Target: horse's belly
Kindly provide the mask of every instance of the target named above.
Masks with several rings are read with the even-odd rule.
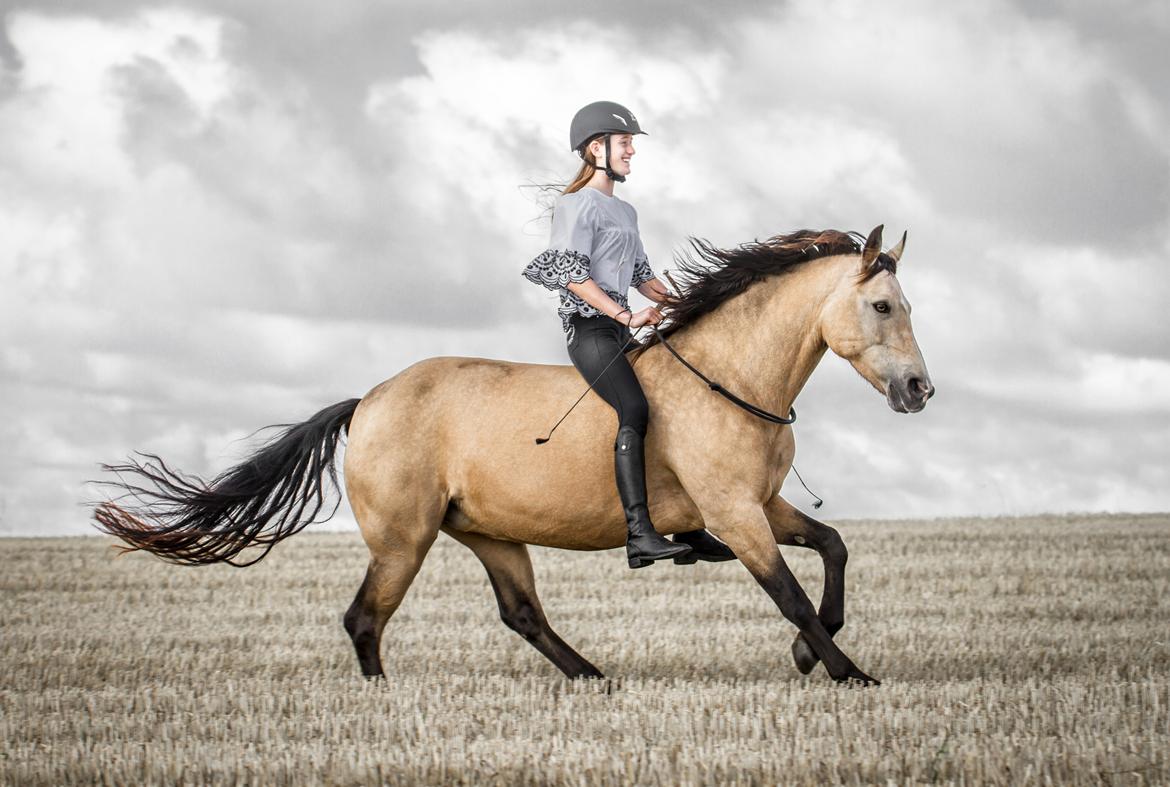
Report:
[[[614,475],[613,436],[566,429],[567,421],[548,443],[537,446],[532,439],[502,441],[491,450],[464,451],[457,483],[453,484],[448,526],[506,540],[567,549],[606,549],[625,545],[625,519]],[[674,533],[702,526],[697,511],[672,474],[648,460],[647,485],[651,517],[660,533]]]
[[[551,443],[538,447],[530,441],[527,446],[517,446],[504,458],[481,454],[469,456],[463,463],[460,481],[452,491],[452,513],[450,526],[502,539],[570,549],[603,549],[624,544],[624,519],[613,476],[612,453],[608,465],[590,459],[590,455],[558,450]]]

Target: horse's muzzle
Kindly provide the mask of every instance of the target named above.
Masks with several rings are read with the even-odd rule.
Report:
[[[928,379],[917,377],[910,378],[889,384],[887,391],[887,400],[890,407],[897,412],[904,413],[915,413],[924,409],[926,402],[935,394],[935,389]]]

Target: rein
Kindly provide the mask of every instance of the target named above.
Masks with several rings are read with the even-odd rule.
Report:
[[[669,343],[655,325],[650,325],[654,334],[667,350],[687,368],[705,382],[710,389],[720,394],[736,405],[749,413],[769,422],[779,424],[790,424],[796,421],[796,413],[794,407],[790,407],[789,417],[780,416],[765,410],[740,398],[715,381],[711,380],[679,354]]]
[[[795,408],[790,406],[790,413],[788,418],[776,415],[744,400],[729,391],[720,384],[707,377],[678,353],[658,330],[657,325],[648,325],[662,344],[688,369],[705,382],[710,389],[720,394],[736,405],[749,413],[769,422],[779,424],[792,424],[796,418]],[[535,438],[535,444],[540,445],[547,443],[555,430],[574,409],[613,362],[625,352],[625,348],[635,339],[635,330],[598,376],[589,385],[577,400],[552,428],[547,436]],[[793,464],[792,469],[801,484],[816,500],[813,504],[813,508],[820,508],[824,500],[809,490]]]
[[[657,325],[647,324],[641,327],[650,327],[659,340],[683,365],[706,383],[709,388],[723,396],[737,406],[749,413],[766,421],[777,424],[790,424],[796,421],[796,413],[794,407],[790,407],[789,417],[779,416],[742,399],[706,376],[678,353],[658,330]],[[535,444],[540,445],[548,442],[555,430],[576,406],[618,357],[622,356],[630,342],[635,340],[636,330],[630,336],[624,344],[569,409],[552,428],[546,437],[535,438]]]
[[[710,389],[720,394],[736,405],[749,413],[769,422],[779,424],[790,424],[796,421],[796,413],[794,407],[790,406],[789,417],[782,417],[765,410],[742,399],[729,391],[720,384],[708,378],[679,354],[659,331],[656,324],[650,326],[655,335],[667,350],[687,368],[705,382]],[[801,484],[816,500],[813,504],[813,508],[820,508],[824,501],[808,488],[793,464],[792,469]]]

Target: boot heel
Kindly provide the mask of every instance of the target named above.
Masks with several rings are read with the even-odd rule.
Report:
[[[654,562],[651,560],[646,560],[636,557],[632,557],[628,559],[628,564],[630,569],[635,569],[645,567],[650,565]]]
[[[678,565],[688,565],[697,563],[699,559],[693,551],[681,556],[673,558],[673,562]]]

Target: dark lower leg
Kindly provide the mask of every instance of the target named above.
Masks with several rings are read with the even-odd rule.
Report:
[[[814,549],[821,557],[824,569],[824,585],[817,617],[832,638],[844,625],[845,570],[848,552],[839,534],[835,529],[808,516],[777,497],[764,508],[777,543]],[[794,660],[800,672],[807,674],[815,667],[819,659],[801,633],[796,635],[792,647]]]
[[[809,521],[828,532],[814,541],[814,546],[821,555],[824,567],[824,586],[818,616],[830,636],[834,636],[844,625],[844,571],[847,558],[847,552],[843,543],[835,530],[809,519]],[[806,675],[816,666],[817,658],[813,650],[799,633],[793,643],[793,656],[798,669]]]
[[[380,676],[384,674],[379,652],[380,642],[385,626],[399,606],[415,576],[434,538],[434,534],[428,534],[427,538],[419,542],[414,549],[407,548],[371,559],[363,583],[344,617],[344,625],[352,640],[363,676]]]
[[[363,582],[344,617],[344,626],[354,645],[362,674],[367,677],[384,676],[379,652],[380,632],[376,619],[376,612],[367,601],[368,591],[371,581],[371,569],[368,569]]]
[[[775,602],[784,616],[798,628],[804,640],[825,666],[831,677],[838,681],[858,680],[868,684],[878,682],[864,673],[840,650],[822,623],[811,602],[787,565],[777,546],[769,521],[762,516],[757,526],[751,521],[758,513],[747,507],[742,509],[704,515],[708,523],[717,522],[719,527],[711,527],[733,550],[741,562]]]
[[[844,625],[845,569],[849,553],[836,530],[813,519],[798,511],[797,515],[806,527],[806,543],[819,553],[823,561],[824,573],[824,585],[818,615],[829,634],[834,636]]]
[[[489,571],[489,577],[496,596],[501,618],[505,624],[532,645],[566,675],[571,678],[590,677],[604,677],[601,672],[560,638],[550,626],[537,600],[505,576],[498,576]]]
[[[777,563],[767,572],[753,575],[778,605],[785,617],[800,629],[800,637],[816,657],[823,661],[828,672],[834,680],[841,681],[853,679],[868,683],[879,683],[864,673],[838,648],[791,571],[777,552]]]
[[[730,548],[712,536],[704,529],[678,533],[671,538],[677,543],[685,544],[693,550],[688,554],[675,558],[675,562],[681,564],[692,564],[699,561],[716,562],[734,560],[736,556]]]
[[[501,619],[511,629],[519,634],[570,678],[585,677],[603,677],[600,671],[568,645],[553,631],[544,614],[536,592],[534,575],[527,548],[524,544],[502,541],[482,535],[443,528],[449,535],[472,550],[486,569],[496,598]]]
[[[830,636],[834,636],[844,625],[845,568],[848,555],[846,547],[836,530],[797,512],[808,528],[808,538],[812,546],[821,555],[824,569],[824,586],[818,616]],[[793,643],[793,652],[798,668],[806,674],[812,670],[816,663],[815,655],[810,647],[801,648],[799,643],[808,644],[799,639]]]

